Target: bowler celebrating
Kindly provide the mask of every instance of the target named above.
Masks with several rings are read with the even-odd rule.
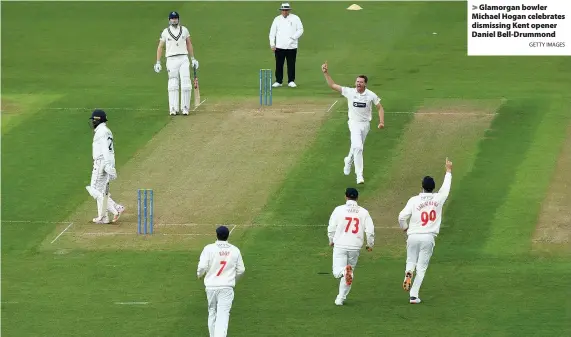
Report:
[[[199,279],[204,277],[204,284],[206,288],[206,292],[208,304],[208,326],[210,337],[226,337],[228,328],[229,318],[231,308],[234,297],[234,288],[236,281],[244,274],[245,269],[241,253],[239,249],[233,245],[227,242],[229,235],[228,227],[221,226],[216,229],[217,239],[215,243],[207,245],[201,253],[197,271],[197,276]]]
[[[339,292],[335,300],[335,305],[342,305],[350,291],[354,276],[354,272],[366,234],[367,243],[366,250],[371,251],[374,244],[374,225],[368,211],[357,204],[358,192],[355,188],[347,188],[345,194],[346,203],[336,207],[330,217],[329,224],[327,229],[330,246],[333,246],[333,276],[340,279]]]
[[[355,165],[355,172],[358,184],[364,184],[363,169],[364,169],[363,156],[364,145],[366,137],[370,129],[370,122],[372,119],[372,106],[376,105],[379,116],[379,120],[378,129],[384,128],[384,110],[380,102],[382,100],[374,93],[366,88],[368,80],[367,76],[363,75],[358,76],[355,83],[355,88],[343,87],[337,84],[335,84],[328,72],[328,67],[327,62],[322,65],[322,71],[330,88],[341,93],[345,97],[347,98],[350,136],[351,145],[348,155],[344,159],[344,174],[349,176],[353,161]]]
[[[169,14],[169,27],[165,28],[161,35],[156,54],[156,62],[154,69],[158,74],[161,70],[161,59],[163,47],[166,45],[166,64],[168,75],[168,83],[169,115],[176,115],[182,106],[182,115],[189,115],[191,97],[191,90],[192,86],[191,82],[188,55],[191,56],[192,67],[198,69],[199,65],[198,61],[194,57],[194,53],[188,29],[184,26],[179,25],[179,15],[176,11]],[[179,104],[179,85],[182,92],[180,96],[180,107]]]
[[[405,277],[403,283],[403,290],[410,291],[409,303],[414,304],[420,303],[419,292],[432,254],[435,243],[435,238],[439,233],[442,217],[442,210],[450,191],[452,176],[452,163],[446,157],[446,172],[443,184],[438,192],[434,194],[435,184],[434,179],[429,176],[424,177],[422,184],[422,193],[409,199],[406,205],[399,215],[398,219],[400,227],[407,233],[407,256],[405,273]],[[415,268],[417,273],[411,288],[411,284],[414,274]],[[409,223],[406,222],[410,219]]]

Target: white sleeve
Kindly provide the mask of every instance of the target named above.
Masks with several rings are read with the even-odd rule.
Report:
[[[197,270],[197,277],[201,277],[208,271],[209,267],[209,254],[206,247],[205,247],[202,252],[200,256],[199,262]]]
[[[374,94],[372,101],[375,106],[379,104],[381,102],[381,98],[378,95]]]
[[[337,228],[337,224],[336,219],[337,207],[332,213],[330,217],[328,227],[327,229],[329,241],[330,244],[334,242],[333,241]]]
[[[412,202],[413,198],[410,198],[403,210],[399,213],[398,219],[399,225],[401,229],[406,230],[408,229],[408,221],[412,214]]]
[[[167,41],[166,40],[165,34],[164,33],[164,29],[161,33],[159,40],[163,42]]]
[[[184,27],[184,29],[183,33],[185,37],[185,41],[187,37],[190,37],[190,35],[189,31],[187,27]]]
[[[114,144],[113,136],[111,132],[107,131],[102,138],[99,139],[100,144],[102,151],[104,159],[104,168],[108,165],[112,166],[110,167],[115,167]]]
[[[445,202],[450,192],[452,175],[450,172],[446,172],[444,180],[443,183],[438,193],[441,199],[441,203]]]
[[[365,220],[365,232],[366,234],[367,246],[371,248],[374,246],[375,238],[374,225],[371,217],[369,213]]]
[[[341,90],[342,88],[341,93],[344,97],[349,98],[351,94],[351,88],[342,86],[341,88]]]
[[[270,46],[273,47],[276,45],[277,26],[277,18],[273,20],[270,30],[269,37],[270,42]]]
[[[296,31],[292,37],[296,40],[300,38],[302,35],[304,31],[304,29],[301,21],[298,16],[297,18]]]
[[[245,268],[242,256],[240,251],[238,251],[238,258],[236,268],[236,279],[238,279],[244,274],[245,270]]]

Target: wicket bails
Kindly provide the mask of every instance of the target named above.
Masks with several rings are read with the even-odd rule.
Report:
[[[153,222],[154,214],[154,195],[152,189],[138,189],[138,234],[153,234],[154,226]]]
[[[259,91],[259,95],[260,105],[272,105],[272,69],[260,69],[259,78],[259,84],[260,86]]]

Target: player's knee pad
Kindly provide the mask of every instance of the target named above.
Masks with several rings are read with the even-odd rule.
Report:
[[[190,91],[192,88],[191,80],[190,76],[182,76],[181,79],[181,90],[186,91],[184,90]]]
[[[170,91],[174,91],[179,89],[179,82],[178,78],[174,77],[170,78],[169,77],[168,84],[168,90]]]

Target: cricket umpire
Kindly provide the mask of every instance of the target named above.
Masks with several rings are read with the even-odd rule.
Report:
[[[296,15],[291,13],[291,8],[289,3],[282,3],[280,8],[281,14],[274,19],[269,34],[270,46],[275,55],[276,65],[275,75],[276,81],[272,87],[281,87],[283,82],[283,73],[284,61],[287,60],[288,80],[288,86],[293,88],[297,86],[295,83],[295,66],[297,53],[298,41],[303,33],[303,26],[300,18]]]

